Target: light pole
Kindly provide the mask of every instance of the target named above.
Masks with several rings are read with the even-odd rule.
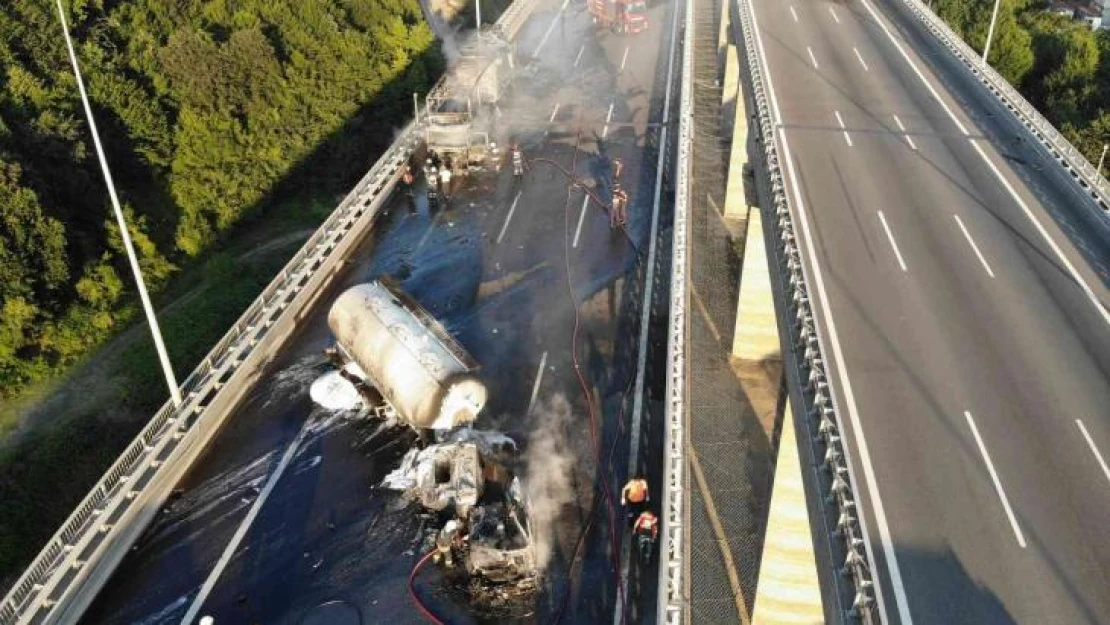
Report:
[[[174,405],[179,407],[183,400],[163,342],[159,326],[149,298],[127,226],[113,182],[89,102],[73,45],[68,29],[61,0],[55,0],[61,22],[69,56],[75,76],[83,106],[93,138],[95,149],[108,191],[126,253],[135,278],[142,305],[148,321],[156,349]]]
[[[480,34],[481,19],[480,0],[475,0],[476,18],[476,29]]]
[[[1097,171],[1098,175],[1102,175],[1103,166],[1105,162],[1106,155],[1108,150],[1110,150],[1110,144],[1104,144],[1100,157],[1098,164]]]
[[[1001,0],[995,0],[995,2],[989,27],[987,38],[982,57],[982,64],[987,65],[993,35],[995,28]]]

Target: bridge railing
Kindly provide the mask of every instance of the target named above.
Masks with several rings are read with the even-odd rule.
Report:
[[[220,428],[236,403],[315,302],[319,293],[340,273],[342,262],[364,237],[402,173],[402,169],[420,140],[422,127],[412,121],[333,212],[225,334],[181,386],[183,401],[179,407],[167,402],[146,425],[42,549],[0,603],[0,625],[75,622],[163,504],[170,491],[204,449],[206,441]],[[524,23],[538,0],[517,0],[502,15],[495,26],[511,41]]]
[[[183,403],[176,407],[169,401],[151,419],[40,552],[0,604],[0,623],[57,622],[81,612],[164,500],[175,482],[203,448],[203,439],[218,429],[241,393],[237,388],[250,377],[249,365],[262,366],[270,354],[266,347],[289,335],[296,323],[294,318],[310,307],[315,295],[337,273],[340,262],[363,235],[396,182],[420,135],[416,123],[410,123],[396,142],[381,157],[327,219],[292,258],[181,385]]]
[[[842,563],[833,577],[841,587],[836,595],[851,597],[849,602],[840,604],[840,618],[858,619],[865,623],[880,623],[882,619],[876,603],[872,560],[857,506],[858,494],[851,464],[851,451],[840,433],[840,413],[827,368],[826,350],[818,318],[812,305],[809,270],[803,261],[794,222],[797,209],[788,196],[777,132],[779,126],[772,113],[766,63],[755,40],[756,33],[751,0],[736,0],[744,45],[742,51],[750,87],[750,108],[754,108],[756,145],[762,149],[762,159],[768,176],[771,205],[763,208],[765,223],[770,223],[774,254],[779,270],[781,289],[786,305],[794,361],[798,363],[798,374],[803,386],[801,394],[805,406],[799,421],[806,423],[808,432],[797,437],[812,440],[816,457],[821,458],[819,487],[824,491],[825,517],[837,520],[823,525],[829,530],[829,543],[837,552],[830,557]]]
[[[1004,78],[993,68],[982,62],[981,55],[975,51],[938,16],[920,0],[902,0],[911,13],[921,20],[929,31],[955,55],[978,80],[1001,101],[1069,174],[1085,193],[1093,199],[1105,215],[1110,214],[1110,182],[1087,160],[1083,154]]]
[[[676,173],[676,190],[673,223],[667,358],[665,365],[667,376],[664,413],[663,490],[661,509],[661,543],[658,582],[657,623],[676,625],[684,622],[688,605],[687,555],[690,542],[688,521],[689,500],[686,450],[688,434],[685,426],[687,422],[687,311],[689,266],[688,249],[693,127],[693,72],[695,24],[692,3],[698,0],[686,0],[683,31],[681,77]]]

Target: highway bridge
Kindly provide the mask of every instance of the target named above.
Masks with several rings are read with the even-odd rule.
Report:
[[[626,37],[597,30],[579,0],[517,0],[496,26],[515,46],[516,86],[498,105],[498,130],[521,143],[532,168],[521,180],[491,171],[464,178],[446,203],[428,205],[419,181],[413,199],[395,190],[403,165],[422,151],[420,119],[413,122],[183,386],[184,405],[161,410],[0,604],[0,623],[191,623],[204,614],[219,623],[425,622],[409,600],[409,576],[422,549],[423,521],[395,495],[375,487],[413,440],[409,431],[314,408],[306,389],[324,365],[327,304],[344,286],[392,275],[480,361],[493,398],[480,428],[509,432],[525,446],[544,436],[566,453],[544,476],[564,490],[549,530],[553,555],[533,615],[512,615],[522,622],[748,622],[753,607],[766,505],[769,437],[759,444],[727,362],[738,289],[724,196],[703,168],[728,166],[708,129],[717,123],[722,71],[740,72],[742,121],[733,134],[755,169],[749,193],[763,219],[789,401],[801,456],[826,621],[882,623],[1098,623],[1110,621],[1110,553],[1102,520],[1110,518],[1110,326],[1108,185],[1082,158],[917,0],[735,0],[650,3],[648,32]],[[633,562],[612,494],[629,474],[647,474],[664,523],[659,559],[646,571]],[[622,158],[633,207],[627,228],[611,230],[602,197],[611,190],[611,158]],[[463,605],[417,580],[415,591],[444,622],[472,622]],[[723,31],[738,49],[739,66],[721,69],[713,45]]]

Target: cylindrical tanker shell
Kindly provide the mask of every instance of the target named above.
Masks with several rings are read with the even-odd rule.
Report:
[[[447,429],[473,421],[484,406],[487,398],[487,388],[473,373],[478,366],[441,325],[413,300],[394,285],[377,281],[350,288],[339,296],[329,312],[328,323],[337,341],[367,375],[369,381],[393,406],[399,416],[417,428]]]

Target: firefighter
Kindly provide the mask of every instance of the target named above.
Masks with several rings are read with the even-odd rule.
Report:
[[[430,199],[435,199],[437,195],[438,179],[438,171],[431,157],[426,159],[424,167],[424,173],[427,185],[427,194]]]
[[[494,169],[499,172],[501,167],[501,157],[500,150],[495,142],[490,142],[489,149],[489,157]]]
[[[448,521],[437,535],[436,540],[436,552],[432,559],[437,563],[441,563],[447,568],[454,568],[454,549],[461,541],[461,526],[457,520],[452,519]]]
[[[655,543],[658,537],[658,518],[649,510],[644,510],[637,518],[633,528],[633,534],[636,541],[642,563],[646,564],[651,560],[652,552]]]
[[[626,222],[628,197],[627,193],[622,189],[618,187],[613,191],[612,203],[610,211],[610,224],[612,229],[624,226]]]
[[[412,187],[414,182],[414,177],[412,172],[411,165],[406,163],[402,177],[403,184],[405,185],[406,195],[411,199],[413,195]]]
[[[513,172],[514,177],[521,177],[524,173],[524,158],[523,153],[518,144],[514,143],[511,149],[512,154]]]
[[[644,511],[649,500],[648,483],[645,478],[635,477],[628,480],[621,492],[621,505],[627,507],[627,516],[629,521],[631,521]]]
[[[451,168],[451,164],[449,161],[445,161],[439,172],[442,193],[445,201],[449,201],[450,197],[452,173]]]

